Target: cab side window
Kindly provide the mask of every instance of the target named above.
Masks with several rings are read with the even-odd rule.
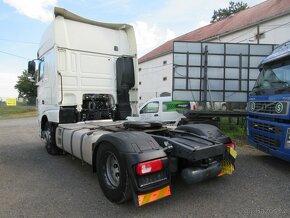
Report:
[[[44,65],[44,61],[40,61],[39,64],[39,74],[38,81],[42,80],[44,76],[45,69]]]
[[[190,104],[189,102],[177,101],[169,101],[167,102],[163,102],[162,107],[162,111],[165,112],[169,112],[181,110],[190,110]]]
[[[146,105],[142,108],[141,113],[157,113],[159,108],[159,102],[157,101],[153,102],[151,102]]]
[[[168,111],[170,107],[168,107],[170,103],[171,102],[163,102],[162,105],[162,111],[164,112],[168,112]]]

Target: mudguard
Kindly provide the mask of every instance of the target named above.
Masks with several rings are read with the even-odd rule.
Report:
[[[167,155],[164,151],[154,139],[150,135],[143,132],[135,131],[128,131],[124,132],[115,132],[103,135],[98,140],[94,145],[93,164],[94,171],[95,171],[96,155],[98,150],[98,146],[103,142],[107,142],[113,145],[119,152],[122,158],[127,166],[128,173],[135,193],[140,194],[148,192],[154,190],[159,189],[169,184],[170,178],[169,165]],[[140,187],[138,184],[138,177],[136,173],[135,166],[139,163],[155,159],[162,159],[165,173],[166,173],[166,178],[161,182],[144,187]]]
[[[223,143],[227,143],[231,141],[231,139],[223,134],[220,129],[219,130],[216,126],[208,124],[189,124],[187,125],[182,125],[176,128],[176,130],[181,130],[199,135],[200,136],[204,136],[208,138],[209,139]]]
[[[223,134],[220,129],[219,129],[215,126],[208,124],[187,124],[189,125],[184,125],[180,126],[175,130],[180,130],[192,133],[201,136],[203,136],[211,140],[216,141],[217,141],[224,144],[226,148],[223,160],[220,163],[222,167],[221,175],[228,174],[232,174],[235,169],[235,162],[237,155],[237,153],[233,147],[228,147],[228,143],[232,144],[232,140],[228,137]]]

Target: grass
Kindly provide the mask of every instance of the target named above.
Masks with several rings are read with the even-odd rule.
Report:
[[[12,119],[28,117],[32,117],[37,115],[36,110],[37,109],[33,106],[2,106],[1,104],[0,109],[0,120],[8,119]]]
[[[234,118],[228,119],[230,118],[221,118],[220,123],[220,128],[225,134],[226,135],[234,139],[245,140],[246,138],[246,118],[244,117],[242,118]]]

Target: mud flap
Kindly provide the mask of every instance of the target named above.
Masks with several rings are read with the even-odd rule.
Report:
[[[168,185],[160,189],[147,193],[143,194],[139,194],[135,193],[133,194],[133,198],[136,206],[142,206],[149,203],[156,201],[169,196],[171,195],[170,185]]]
[[[227,153],[226,158],[221,161],[222,170],[219,176],[226,175],[230,175],[234,172],[235,168],[235,166],[234,164],[237,156],[237,152],[231,147],[227,147]]]

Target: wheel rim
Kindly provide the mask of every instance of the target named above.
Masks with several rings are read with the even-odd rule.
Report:
[[[44,141],[46,146],[49,147],[50,147],[51,135],[50,128],[46,126],[45,130],[43,131]]]
[[[119,187],[118,186],[120,182],[120,170],[119,163],[116,157],[113,153],[109,152],[106,157],[106,173],[108,180],[108,182],[110,182],[112,186],[117,187]]]

